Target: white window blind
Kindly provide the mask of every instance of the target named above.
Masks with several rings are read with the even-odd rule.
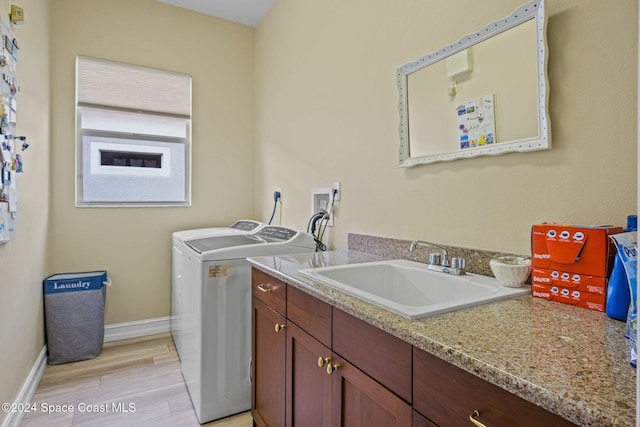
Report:
[[[191,115],[191,79],[189,75],[122,63],[93,58],[78,56],[77,61],[77,104],[92,104],[120,108],[172,114],[188,117]]]
[[[107,131],[168,137],[177,138],[187,138],[187,124],[183,118],[178,118],[171,116],[126,112],[115,110],[108,110],[96,108],[83,107],[81,110],[81,128],[86,129],[100,131]]]

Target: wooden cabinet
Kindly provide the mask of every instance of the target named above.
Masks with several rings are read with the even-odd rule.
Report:
[[[259,427],[278,426],[285,426],[285,391],[286,341],[286,284],[264,273],[254,269],[252,275],[252,352],[251,375],[252,382],[251,397],[251,410],[254,421]]]
[[[252,320],[252,413],[255,423],[260,427],[359,427],[392,427],[411,426],[412,412],[410,404],[378,382],[383,381],[410,400],[410,388],[411,346],[388,334],[338,310],[323,302],[266,274],[254,269],[252,276],[253,311]],[[332,350],[333,338],[337,335],[340,348],[358,362],[349,362]],[[368,340],[375,340],[378,344],[374,351],[361,351],[370,347],[363,344]],[[338,313],[337,334],[333,321],[333,312]],[[399,369],[400,375],[390,374],[389,369]],[[402,381],[400,387],[395,379],[402,377],[410,382]],[[354,363],[361,363],[364,368],[359,370]],[[358,336],[360,340],[350,340],[350,336]]]
[[[406,427],[472,426],[470,416],[479,422],[492,427],[507,426],[573,426],[573,424],[409,344],[391,335],[267,274],[254,269],[252,276],[252,414],[257,427]]]
[[[567,427],[576,425],[512,394],[428,353],[414,348],[414,376],[413,380],[414,396],[414,408],[434,422],[443,426],[471,426],[470,417],[485,425],[496,427],[526,427],[548,426]]]

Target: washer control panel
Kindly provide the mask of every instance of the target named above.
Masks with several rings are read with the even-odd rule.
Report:
[[[287,241],[293,238],[298,232],[294,230],[279,226],[266,226],[258,232],[253,235],[260,238],[261,238],[270,243],[273,242],[282,242]]]

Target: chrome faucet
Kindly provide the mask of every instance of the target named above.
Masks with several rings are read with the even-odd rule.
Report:
[[[433,263],[445,267],[450,267],[449,261],[449,257],[448,253],[446,249],[440,246],[426,241],[414,240],[411,244],[409,250],[410,252],[414,252],[417,247],[419,246],[432,247],[438,249],[442,252],[443,257],[442,262]]]
[[[466,274],[465,270],[466,264],[465,259],[456,257],[452,258],[453,266],[450,265],[448,251],[443,247],[426,241],[414,240],[411,244],[409,250],[410,252],[414,252],[417,247],[420,246],[431,247],[440,250],[442,253],[442,261],[440,261],[440,254],[430,254],[429,259],[429,269],[455,275],[462,275]]]

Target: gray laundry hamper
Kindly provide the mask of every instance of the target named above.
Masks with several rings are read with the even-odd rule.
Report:
[[[106,286],[109,282],[106,271],[94,271],[92,272],[56,274],[48,277],[43,281],[45,318],[48,354],[48,363],[53,365],[89,359],[97,357],[102,350],[104,338],[104,310],[106,295]]]

